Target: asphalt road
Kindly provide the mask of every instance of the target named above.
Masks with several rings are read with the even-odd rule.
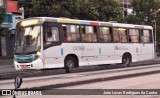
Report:
[[[92,89],[160,89],[160,73],[156,74],[153,74],[144,76],[140,76],[127,78],[120,79],[111,81],[106,81],[95,83],[82,84],[82,85],[71,86],[60,88],[63,89],[89,89],[87,88]]]
[[[123,79],[115,80],[111,81],[107,81],[95,83],[84,84],[80,85],[66,87],[60,88],[58,89],[62,89],[63,92],[61,93],[64,94],[62,93],[68,90],[66,89],[74,89],[80,92],[77,93],[83,94],[86,88],[87,89],[111,89],[113,90],[112,94],[114,91],[114,89],[144,89],[160,89],[160,78],[157,77],[160,77],[160,73],[157,74],[151,74],[153,75],[140,76],[134,77]],[[156,95],[156,90],[153,90],[155,93],[153,91],[152,94],[154,95],[107,95],[103,95],[103,93],[107,91],[103,90],[102,91],[102,95],[65,95],[65,98],[96,98],[160,98],[160,95]],[[64,95],[54,95],[49,97],[60,98],[64,98]],[[143,91],[146,93],[148,93],[147,90],[140,90],[140,92]],[[40,98],[45,97],[47,96],[42,96],[38,98]],[[78,90],[78,89],[82,89],[83,90]],[[98,93],[98,90],[97,91]],[[52,94],[52,91],[51,92]]]
[[[57,89],[53,88],[55,89],[46,90],[46,92],[50,95],[34,96],[18,96],[17,98],[54,98],[160,98],[160,95],[157,95],[156,92],[158,91],[153,89],[160,89],[160,73],[156,73],[156,74],[145,75],[141,76],[137,76],[128,78],[124,78],[116,80],[104,81],[100,82],[90,83],[78,85],[63,87]],[[136,95],[132,94],[126,95],[115,94],[116,90],[118,90],[121,92],[122,92],[129,89],[131,92],[133,89],[134,94],[135,93],[138,92],[138,93],[143,91],[144,92],[147,94],[150,93],[149,95]],[[110,92],[114,92],[113,95],[105,93],[103,93],[108,91]],[[5,96],[1,98],[13,98],[10,96]],[[95,95],[94,96],[93,92],[96,94],[98,91],[98,95]],[[141,89],[135,91],[134,90],[135,89]],[[90,89],[92,90],[87,90]],[[113,90],[108,90],[111,89]],[[61,92],[58,91],[60,90]],[[73,94],[76,93],[75,95]],[[88,96],[87,94],[88,92]],[[92,93],[93,95],[91,95]],[[76,91],[73,91],[74,90]],[[160,93],[160,90],[159,91]],[[84,95],[85,94],[87,95]]]

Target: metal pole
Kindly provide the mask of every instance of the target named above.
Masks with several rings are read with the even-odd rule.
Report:
[[[156,44],[156,18],[155,20],[155,42]],[[155,49],[156,49],[156,45],[155,44]]]
[[[154,51],[155,49],[154,57],[156,58],[157,57],[157,53],[156,49],[157,50],[156,46],[157,48],[156,36],[156,18],[155,21],[155,25],[154,23],[155,27],[154,30],[155,28],[155,47]]]
[[[19,8],[22,13],[22,17],[24,20],[24,7],[20,7],[22,8]]]
[[[22,11],[22,17],[24,20],[24,8]]]
[[[124,16],[124,0],[123,1],[123,18]]]

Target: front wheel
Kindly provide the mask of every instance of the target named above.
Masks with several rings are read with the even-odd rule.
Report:
[[[123,54],[122,60],[122,64],[124,64],[129,67],[130,67],[131,59],[130,55],[125,54],[124,56]]]
[[[72,68],[76,66],[76,62],[75,58],[74,58],[70,56],[66,58],[64,63],[64,67],[66,71],[66,73],[70,73]]]

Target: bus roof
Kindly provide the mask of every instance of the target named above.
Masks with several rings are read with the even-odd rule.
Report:
[[[75,24],[88,25],[103,26],[107,26],[122,27],[131,28],[146,29],[152,29],[152,26],[144,25],[130,24],[120,23],[116,23],[106,22],[98,21],[84,20],[74,19],[66,18],[62,18],[48,17],[32,17],[34,18],[29,18],[24,20],[32,19],[36,19],[37,18],[42,19],[42,22],[46,21],[51,22],[67,23]]]

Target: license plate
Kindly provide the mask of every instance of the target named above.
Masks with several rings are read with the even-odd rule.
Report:
[[[26,67],[27,69],[27,65],[21,65],[21,68],[25,69]]]

